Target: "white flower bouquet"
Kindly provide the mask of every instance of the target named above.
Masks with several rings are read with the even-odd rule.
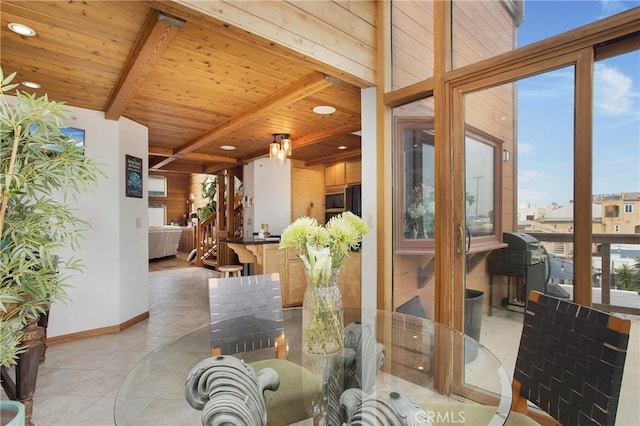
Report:
[[[345,257],[352,250],[358,247],[364,235],[370,232],[367,224],[358,216],[350,212],[345,212],[330,219],[326,226],[319,225],[316,219],[307,217],[298,218],[281,233],[280,248],[291,248],[299,251],[299,256],[303,262],[308,283],[303,305],[304,348],[310,353],[326,354],[342,349],[342,299],[337,283],[337,277]]]

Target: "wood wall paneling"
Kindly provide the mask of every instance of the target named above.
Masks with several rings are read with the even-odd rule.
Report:
[[[391,19],[392,23],[392,85],[394,89],[403,88],[433,76],[434,53],[433,14],[433,6],[431,1],[397,1],[392,3]]]
[[[149,175],[162,176],[166,177],[167,187],[167,197],[149,197],[148,204],[165,204],[167,217],[167,225],[173,221],[183,225],[184,216],[188,216],[188,211],[189,205],[188,203],[190,191],[190,178],[188,174],[181,173],[159,172],[150,172]]]
[[[427,264],[433,260],[433,255],[394,255],[394,289],[393,308],[394,310],[414,297],[418,296],[425,312],[427,318],[434,319],[435,297],[435,274],[426,283],[422,284],[422,280],[421,273]]]
[[[515,49],[516,31],[513,19],[507,10],[498,1],[490,2],[454,2],[452,7],[453,29],[453,67],[457,68]]]
[[[282,46],[299,54],[298,60],[310,62],[318,69],[362,87],[375,84],[375,61],[376,57],[375,38],[375,1],[362,1],[356,6],[337,1],[325,2],[220,2],[204,2],[193,0],[181,0],[182,4],[246,31],[248,31],[274,43],[276,52],[282,51]]]

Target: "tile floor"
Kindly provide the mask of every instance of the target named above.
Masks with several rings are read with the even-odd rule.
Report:
[[[202,268],[180,268],[187,263],[173,262],[168,269],[161,269],[160,265],[150,266],[150,318],[129,328],[121,333],[84,339],[78,341],[50,346],[47,352],[46,362],[41,364],[35,397],[33,421],[36,426],[92,426],[113,425],[113,407],[118,389],[128,372],[150,351],[201,325],[208,324],[208,300],[207,278],[219,275],[214,271]],[[636,426],[640,424],[640,335],[640,318],[634,317],[617,421],[618,426]],[[518,314],[499,312],[492,317],[484,316],[480,341],[499,357],[510,373],[515,359],[519,334],[518,321],[522,321]]]
[[[113,425],[113,407],[118,388],[129,371],[150,351],[199,326],[208,324],[208,278],[218,276],[217,272],[203,268],[184,268],[150,272],[150,318],[116,334],[94,337],[48,347],[45,361],[40,367],[34,402],[33,423],[38,426],[90,426]]]

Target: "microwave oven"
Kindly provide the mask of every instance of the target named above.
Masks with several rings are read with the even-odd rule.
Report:
[[[345,209],[345,200],[344,193],[336,193],[332,194],[325,194],[325,209]]]

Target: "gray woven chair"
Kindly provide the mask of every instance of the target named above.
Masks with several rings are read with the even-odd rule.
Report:
[[[273,348],[274,354],[286,355],[285,351],[275,351],[276,342],[283,333],[283,318],[279,274],[270,274],[223,278],[213,278],[209,279],[210,325],[212,357],[202,361],[191,370],[185,389],[186,399],[192,407],[203,411],[202,420],[203,425],[216,425],[226,421],[258,426],[266,424],[267,418],[270,426],[286,425],[308,418],[312,400],[317,400],[322,388],[321,379],[298,364],[279,358],[246,363],[236,358],[232,354],[268,348]],[[246,397],[251,403],[242,402]],[[240,384],[246,387],[241,390]]]

